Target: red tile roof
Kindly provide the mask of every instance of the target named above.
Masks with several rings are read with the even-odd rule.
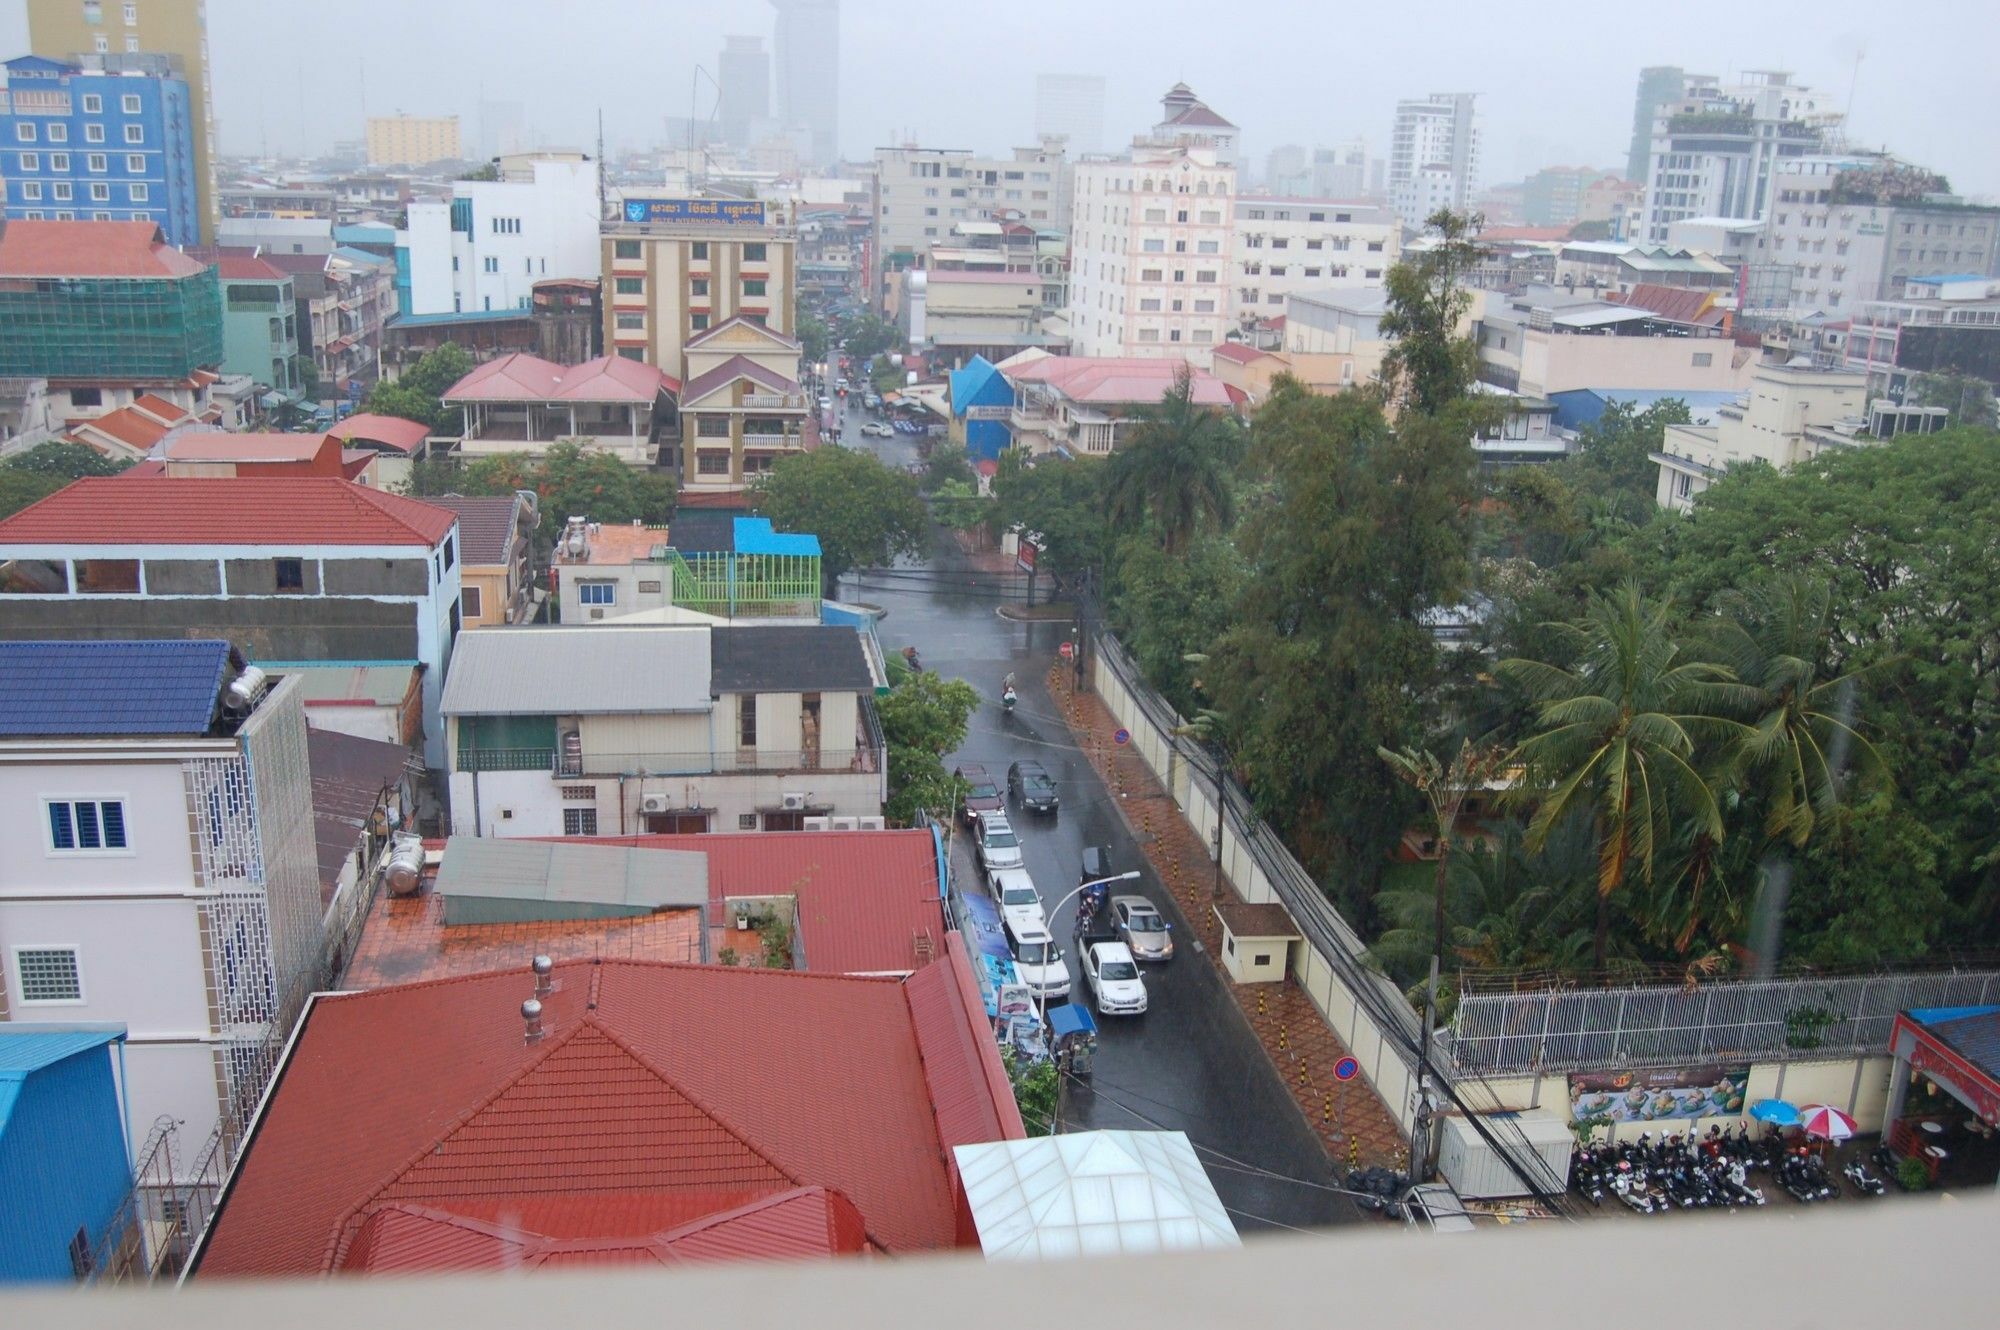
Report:
[[[1723,322],[1724,312],[1715,306],[1715,291],[1676,287],[1650,283],[1639,283],[1626,294],[1610,293],[1609,299],[1647,310],[1666,320],[1703,326],[1718,326]]]
[[[167,244],[155,223],[140,221],[79,221],[9,220],[0,232],[0,277],[76,277],[185,278],[201,274],[207,266]]]
[[[477,366],[442,395],[448,401],[552,402],[557,401],[650,404],[661,392],[678,386],[656,367],[618,355],[601,356],[574,366],[561,365],[524,352],[514,352]]]
[[[1228,342],[1216,347],[1213,354],[1215,358],[1241,363],[1247,363],[1261,358],[1271,353],[1239,342]]]
[[[516,1225],[518,1250],[595,1262],[688,1257],[771,1256],[872,1246],[892,1253],[958,1246],[970,1228],[950,1159],[952,1146],[1023,1134],[975,992],[962,947],[939,965],[964,970],[962,981],[848,978],[755,969],[618,962],[557,964],[542,1005],[543,1039],[526,1043],[520,1005],[534,990],[528,969],[317,998],[308,1010],[198,1256],[195,1277],[305,1275],[341,1269],[465,1269],[495,1257],[493,1223]]]
[[[157,476],[138,482],[119,476],[82,479],[0,521],[0,545],[120,545],[309,546],[313,545],[434,546],[452,529],[456,515],[432,505],[335,478],[318,476],[199,478]]]
[[[1190,369],[1185,361],[1171,358],[1050,356],[1026,362],[1004,372],[1010,380],[1047,382],[1074,401],[1102,404],[1156,404],[1172,386],[1178,372],[1189,368],[1193,390],[1193,401],[1198,405],[1226,406],[1231,403],[1221,382],[1202,369]]]
[[[183,432],[167,443],[165,451],[168,460],[183,462],[308,462],[319,458],[329,436],[319,433],[267,432],[229,432],[217,430]]]
[[[355,413],[337,423],[330,432],[344,442],[360,442],[378,444],[406,453],[413,451],[424,443],[430,433],[429,427],[423,423],[378,413]]]
[[[597,838],[593,843],[701,852],[707,855],[710,898],[718,917],[727,898],[767,895],[794,895],[797,901],[799,947],[805,967],[815,972],[842,974],[905,973],[920,965],[916,937],[927,934],[934,955],[945,933],[934,841],[928,831],[891,831],[645,835]]]

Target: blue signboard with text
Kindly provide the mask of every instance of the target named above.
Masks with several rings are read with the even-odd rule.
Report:
[[[675,198],[671,199],[625,199],[623,206],[623,219],[629,223],[670,222],[711,222],[734,225],[764,225],[766,220],[764,203],[760,201],[714,199]]]

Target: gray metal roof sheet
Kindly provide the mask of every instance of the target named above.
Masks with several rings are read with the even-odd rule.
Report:
[[[695,712],[710,711],[710,629],[704,625],[663,625],[558,627],[542,626],[483,628],[460,633],[453,651],[441,706],[445,715],[558,715]]]
[[[530,903],[528,914],[539,916],[544,908],[567,918],[576,912],[561,907],[601,907],[604,913],[648,913],[662,909],[705,907],[709,894],[707,856],[701,852],[484,837],[454,837],[448,841],[434,889],[446,898],[446,923],[481,921],[478,900]],[[528,917],[515,909],[505,911],[509,917]]]

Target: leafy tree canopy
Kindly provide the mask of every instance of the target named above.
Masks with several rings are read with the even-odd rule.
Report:
[[[923,553],[929,530],[929,518],[912,476],[887,466],[867,452],[832,446],[780,459],[752,493],[758,513],[771,518],[779,530],[815,534],[821,546],[823,582],[830,597],[841,575],[859,567],[884,565]]]
[[[475,367],[472,357],[456,344],[447,342],[424,355],[396,381],[377,381],[362,402],[362,411],[401,417],[420,422],[441,434],[455,434],[462,429],[462,410],[444,407],[440,397]]]

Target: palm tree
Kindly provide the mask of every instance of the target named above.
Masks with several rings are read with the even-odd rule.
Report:
[[[1447,961],[1480,969],[1575,971],[1587,960],[1592,947],[1587,900],[1594,876],[1594,838],[1589,818],[1573,817],[1552,831],[1541,852],[1531,854],[1517,825],[1504,826],[1497,841],[1454,855],[1447,882]],[[1433,892],[1417,887],[1391,888],[1379,893],[1375,902],[1386,925],[1369,951],[1379,962],[1401,976],[1419,972],[1433,951]]]
[[[1850,724],[1860,670],[1822,677],[1832,632],[1831,595],[1827,584],[1783,576],[1745,593],[1732,593],[1722,600],[1723,613],[1709,626],[1715,656],[1731,668],[1747,692],[1743,716],[1750,724],[1737,749],[1737,773],[1746,791],[1760,795],[1766,809],[1764,833],[1803,849],[1819,821],[1838,809],[1849,763],[1861,779],[1873,781],[1886,771],[1877,749]]]
[[[1448,866],[1454,847],[1454,838],[1463,802],[1473,790],[1488,783],[1500,771],[1501,755],[1491,749],[1476,747],[1466,739],[1449,763],[1441,763],[1433,752],[1406,747],[1399,752],[1378,746],[1378,754],[1398,776],[1422,793],[1432,814],[1438,856],[1434,884],[1434,952],[1441,960],[1446,956],[1446,890]]]
[[[1538,730],[1518,748],[1538,804],[1528,827],[1527,846],[1538,852],[1554,827],[1579,810],[1592,809],[1598,845],[1597,918],[1593,947],[1595,965],[1602,969],[1607,955],[1611,897],[1634,875],[1651,884],[1656,850],[1664,848],[1684,823],[1719,844],[1725,834],[1716,797],[1697,765],[1705,741],[1738,737],[1748,728],[1722,716],[1746,700],[1727,667],[1695,658],[1671,630],[1668,605],[1651,605],[1629,582],[1613,593],[1593,595],[1581,620],[1555,629],[1569,659],[1566,665],[1523,659],[1502,661],[1499,670],[1522,687],[1535,705]]]
[[[1170,554],[1182,550],[1204,522],[1227,528],[1234,515],[1234,472],[1245,450],[1241,429],[1222,415],[1195,403],[1191,373],[1184,367],[1158,405],[1145,411],[1130,440],[1111,457],[1107,479],[1107,511],[1115,525],[1136,524],[1150,517],[1158,528],[1163,546]]]

